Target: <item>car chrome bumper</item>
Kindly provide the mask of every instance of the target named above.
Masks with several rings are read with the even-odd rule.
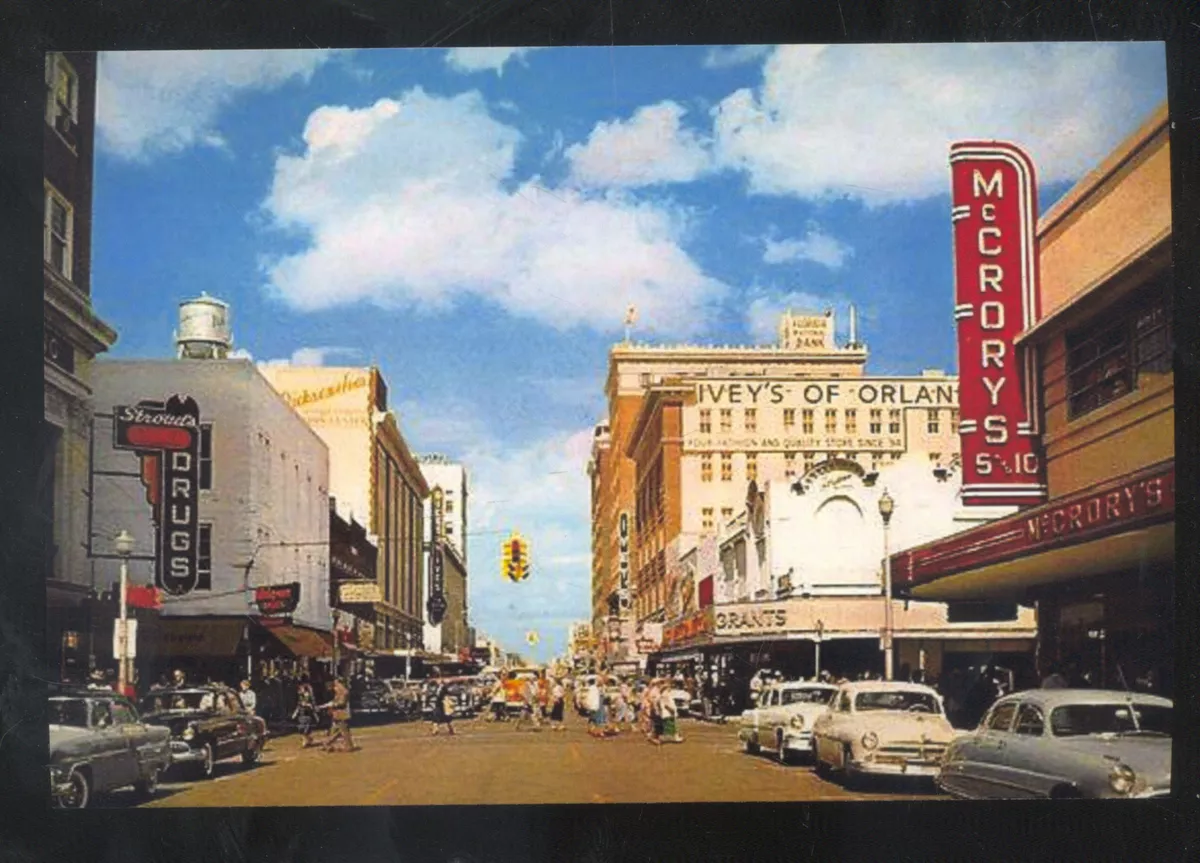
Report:
[[[852,762],[852,769],[860,773],[871,774],[905,776],[936,777],[940,770],[940,763],[936,761],[903,760],[891,761],[867,760]]]
[[[784,745],[785,749],[798,751],[811,752],[812,748],[812,734],[811,730],[794,730],[785,732],[784,741]]]
[[[202,762],[205,757],[204,751],[199,749],[194,749],[185,742],[181,741],[172,741],[170,745],[170,764]]]

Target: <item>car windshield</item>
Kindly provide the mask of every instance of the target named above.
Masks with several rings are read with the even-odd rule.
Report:
[[[782,705],[799,703],[826,704],[830,701],[834,691],[827,689],[787,689],[782,691]]]
[[[941,713],[937,699],[931,694],[925,692],[910,690],[879,690],[862,692],[857,695],[854,706],[857,711],[868,711],[881,710]]]
[[[148,714],[170,711],[214,711],[219,700],[219,693],[209,690],[184,690],[182,691],[167,691],[153,692],[140,701],[141,712]]]
[[[1168,707],[1139,703],[1118,702],[1106,704],[1080,704],[1057,707],[1050,714],[1051,729],[1054,736],[1076,736],[1096,734],[1138,732],[1171,735],[1172,709]]]
[[[87,716],[87,702],[82,699],[57,698],[49,700],[49,724],[84,728],[88,727]]]

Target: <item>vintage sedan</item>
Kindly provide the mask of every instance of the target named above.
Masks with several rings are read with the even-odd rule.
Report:
[[[841,685],[828,711],[816,720],[813,730],[813,750],[817,772],[824,775],[835,769],[840,771],[846,784],[855,784],[862,776],[883,774],[928,777],[936,776],[944,752],[956,734],[945,715],[940,696],[931,688],[920,684],[877,681],[857,681]]]
[[[76,693],[60,692],[49,697],[49,768],[52,800],[58,808],[83,809],[90,805],[97,795],[132,785],[139,795],[148,798],[156,792],[160,775],[171,763],[169,734],[166,730],[148,725],[141,721],[133,704],[114,693],[103,690],[81,690]]]
[[[239,756],[246,766],[258,761],[267,738],[267,729],[264,720],[246,710],[236,691],[219,683],[194,686],[170,687],[152,690],[142,701],[143,714],[147,722],[169,728],[171,736],[172,764],[187,767],[200,778],[212,778],[216,761]]]
[[[975,731],[960,737],[948,749],[936,783],[944,790],[960,798],[1128,798],[1167,797],[1170,791],[1172,701],[1148,694],[1098,690],[1046,689],[1011,694],[996,701]]]
[[[831,700],[838,690],[834,685],[815,682],[788,682],[770,686],[761,695],[758,706],[742,713],[738,736],[746,752],[755,753],[761,749],[770,749],[781,764],[787,764],[799,755],[807,756],[812,754],[812,730],[816,721],[828,708]]]
[[[374,678],[356,678],[351,682],[350,707],[352,716],[363,718],[391,719],[399,717],[403,711],[396,690],[386,680]]]

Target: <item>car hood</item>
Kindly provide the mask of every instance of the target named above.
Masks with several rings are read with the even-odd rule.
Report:
[[[1076,737],[1059,738],[1059,745],[1066,751],[1076,753],[1081,756],[1097,758],[1115,764],[1119,762],[1127,765],[1141,778],[1151,785],[1156,786],[1169,782],[1171,770],[1172,739],[1164,736],[1118,735],[1088,735]]]
[[[869,730],[874,732],[880,739],[881,743],[892,741],[917,741],[925,737],[931,742],[940,742],[949,743],[957,735],[944,716],[927,714],[887,711],[879,711],[860,714],[858,718],[864,733]]]

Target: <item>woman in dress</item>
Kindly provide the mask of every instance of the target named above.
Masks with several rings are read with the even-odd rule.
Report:
[[[561,680],[555,680],[551,692],[552,704],[550,712],[550,721],[552,729],[558,731],[565,730],[564,721],[564,713],[565,689]]]
[[[448,685],[444,683],[437,688],[434,700],[433,725],[431,735],[437,735],[442,724],[447,726],[449,733],[452,737],[455,733],[452,723],[454,708],[453,700],[450,694]]]
[[[292,715],[297,722],[298,730],[302,737],[302,748],[308,748],[313,745],[312,736],[312,731],[316,724],[317,717],[314,692],[307,676],[302,676],[297,689],[297,705]]]

